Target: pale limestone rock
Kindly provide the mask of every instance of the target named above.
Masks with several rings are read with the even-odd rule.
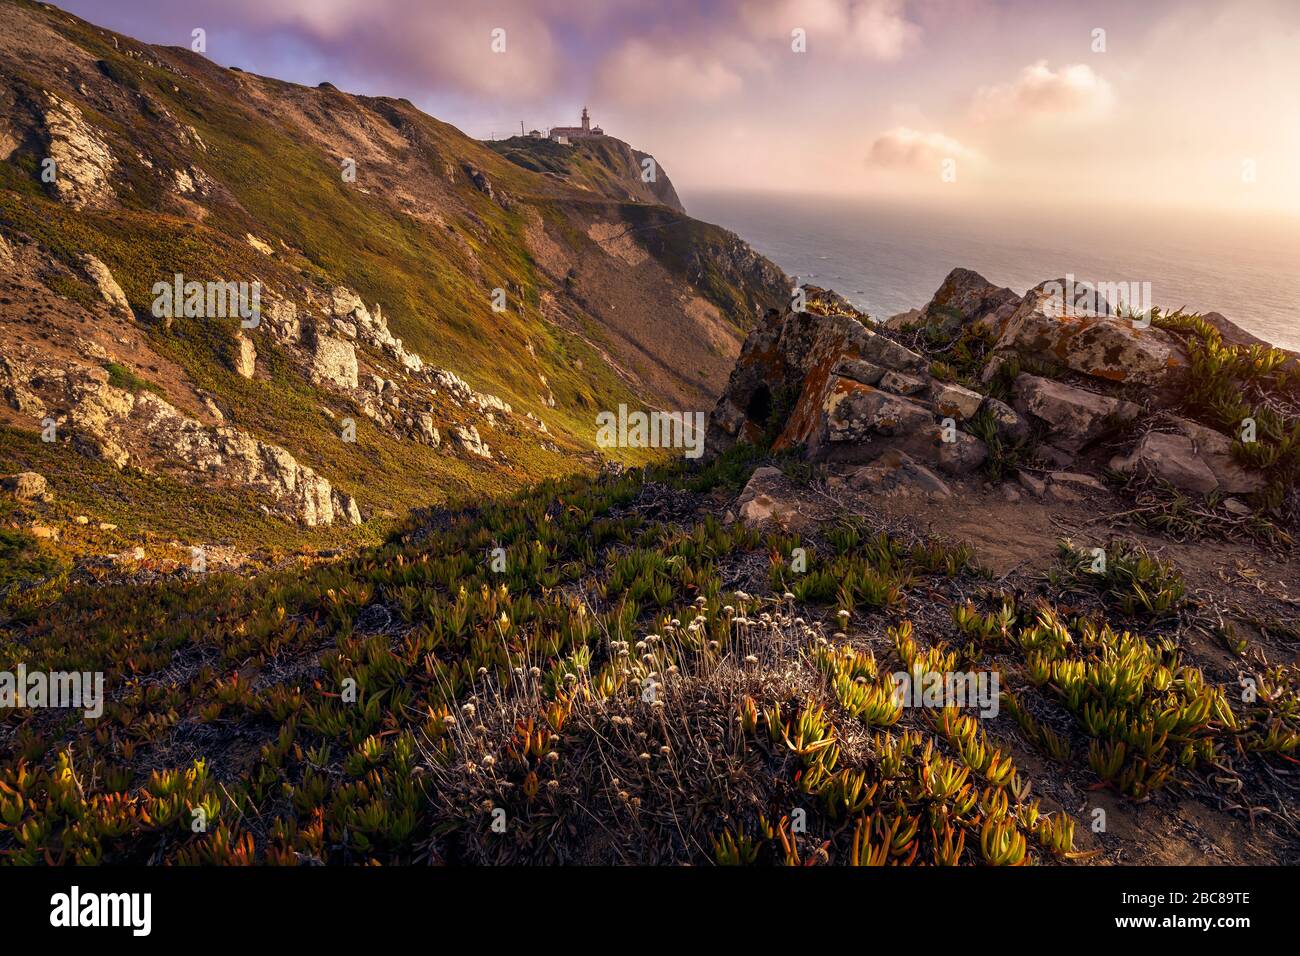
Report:
[[[257,355],[255,346],[251,338],[241,333],[236,336],[233,360],[234,368],[237,374],[246,379],[252,379],[254,375]]]
[[[77,209],[100,204],[114,195],[108,178],[115,166],[115,159],[97,131],[85,121],[80,109],[74,104],[47,92],[44,119],[49,138],[49,158],[55,162],[55,176],[52,185],[55,196],[61,201]]]
[[[128,299],[106,264],[93,255],[86,254],[82,258],[83,269],[96,286],[102,299],[111,307],[130,316],[131,311]]]
[[[309,375],[315,384],[328,383],[341,388],[352,389],[358,387],[358,364],[354,345],[318,331],[312,337],[309,347],[310,366]]]
[[[253,248],[260,253],[267,256],[273,255],[274,251],[273,247],[267,242],[248,232],[245,237],[245,241]]]

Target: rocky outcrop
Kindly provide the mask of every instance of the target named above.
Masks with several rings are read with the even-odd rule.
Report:
[[[1148,432],[1129,455],[1115,457],[1110,464],[1117,471],[1127,474],[1141,472],[1161,478],[1180,488],[1201,494],[1207,494],[1218,488],[1218,482],[1213,472],[1196,454],[1194,442],[1186,435],[1155,432]]]
[[[36,472],[29,471],[0,477],[0,487],[20,501],[39,501],[48,502],[53,499],[53,494],[49,491],[47,482],[44,476]]]
[[[240,332],[235,337],[232,359],[233,370],[244,379],[252,379],[255,373],[257,354],[253,340]]]
[[[459,446],[475,456],[488,459],[492,458],[490,447],[482,441],[476,426],[465,426],[457,425],[452,428],[451,432]]]
[[[1036,496],[1073,502],[1089,491],[1104,490],[1097,452],[1162,414],[1164,425],[1148,429],[1130,450],[1109,460],[1116,472],[1154,474],[1192,493],[1244,494],[1264,487],[1264,476],[1244,468],[1233,458],[1232,440],[1218,431],[1160,411],[1172,401],[1173,388],[1135,389],[1131,386],[1176,386],[1189,358],[1179,339],[1159,329],[1119,315],[1085,283],[1051,280],[1019,296],[966,269],[952,271],[925,309],[896,316],[884,333],[865,326],[861,315],[834,293],[805,286],[805,311],[771,312],[746,340],[727,387],[708,422],[708,453],[773,437],[772,451],[801,448],[808,459],[842,467],[835,480],[886,495],[905,493],[951,494],[948,482],[971,474],[989,459],[988,442],[1027,450],[1051,480],[1021,474],[1023,486]],[[951,341],[973,325],[994,349],[980,376],[982,388],[1005,387],[1011,374],[1008,403],[969,386],[933,378],[927,358],[901,344]],[[1024,365],[1058,371],[1069,382],[1017,370]],[[769,507],[750,494],[750,507]],[[919,327],[928,331],[924,338],[909,338]]]
[[[54,161],[54,176],[50,186],[55,196],[63,202],[77,209],[102,203],[114,195],[108,178],[116,165],[111,152],[95,128],[86,122],[80,109],[76,105],[47,92],[44,120],[48,141],[49,158]]]
[[[125,294],[107,266],[95,256],[87,254],[82,259],[83,268],[100,293],[102,299],[113,309],[131,316],[130,305]]]
[[[308,338],[309,375],[314,384],[328,383],[343,389],[355,389],[358,384],[358,363],[354,345],[317,329]]]
[[[982,322],[1003,323],[1021,299],[1009,288],[995,286],[978,273],[966,269],[958,268],[949,273],[931,300],[911,324],[922,324],[930,331],[950,338],[955,336],[963,326]]]
[[[81,453],[104,459],[120,469],[130,466],[147,471],[165,471],[190,482],[251,488],[269,499],[268,509],[311,526],[339,522],[358,523],[362,520],[357,503],[308,466],[303,466],[285,449],[256,439],[231,426],[207,426],[187,416],[150,391],[137,394],[110,385],[107,370],[86,366],[46,366],[22,368],[46,416],[55,419],[57,438],[66,439]]]

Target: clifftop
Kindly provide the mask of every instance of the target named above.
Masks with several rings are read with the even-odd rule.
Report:
[[[565,145],[550,139],[519,136],[488,142],[488,146],[519,166],[560,180],[608,199],[663,204],[679,212],[685,211],[667,174],[653,157],[612,136],[604,136],[576,139]]]

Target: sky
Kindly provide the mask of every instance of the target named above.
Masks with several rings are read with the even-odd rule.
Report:
[[[407,97],[422,109],[478,138],[575,123],[583,104],[605,131],[653,154],[684,196],[714,188],[1051,208],[1067,229],[1069,208],[1234,212],[1250,217],[1300,218],[1300,0],[577,0],[63,0],[61,6],[93,22],[148,42],[189,47],[194,28],[205,30],[206,55],[216,62],[308,85],[326,80],[350,92]]]

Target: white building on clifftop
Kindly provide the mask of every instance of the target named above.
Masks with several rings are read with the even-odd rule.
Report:
[[[581,116],[581,125],[576,127],[552,127],[548,135],[551,141],[566,142],[578,139],[590,138],[604,136],[604,131],[600,126],[591,127],[588,109],[584,106]]]

